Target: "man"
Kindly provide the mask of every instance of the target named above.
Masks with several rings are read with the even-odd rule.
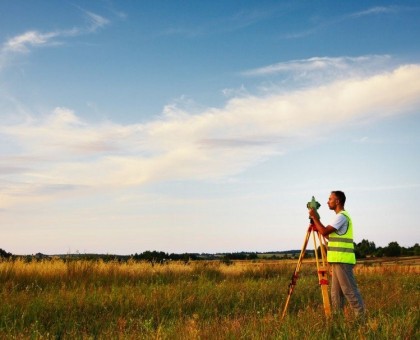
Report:
[[[344,298],[346,298],[357,317],[363,317],[365,310],[363,301],[357,286],[353,272],[353,268],[356,262],[354,250],[353,237],[353,226],[351,218],[344,208],[346,197],[343,191],[332,191],[327,202],[330,210],[334,210],[336,214],[335,218],[330,225],[324,226],[320,221],[314,209],[309,209],[309,215],[319,233],[328,239],[328,246],[327,259],[331,266],[332,270],[331,296],[333,309],[340,312],[344,307]]]

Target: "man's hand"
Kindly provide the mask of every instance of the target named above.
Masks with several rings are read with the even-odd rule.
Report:
[[[313,224],[312,225],[316,228],[318,232],[326,238],[328,239],[329,236],[328,235],[333,232],[337,230],[336,229],[329,225],[325,227],[320,220],[320,218],[318,216],[317,211],[313,208],[308,208],[309,216],[312,220]]]
[[[315,209],[313,208],[309,208],[308,211],[309,213],[309,217],[313,219],[314,220],[318,220],[318,215]]]

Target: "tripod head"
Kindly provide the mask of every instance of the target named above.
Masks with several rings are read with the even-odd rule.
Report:
[[[310,209],[314,209],[318,218],[320,218],[320,217],[317,210],[321,205],[320,203],[316,201],[314,196],[312,196],[312,200],[311,201],[307,203],[307,208]],[[308,218],[310,219],[310,223],[313,224],[313,222],[312,218]]]

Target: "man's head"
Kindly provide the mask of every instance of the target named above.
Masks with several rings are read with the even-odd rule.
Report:
[[[338,207],[342,209],[344,209],[344,207],[346,199],[344,192],[340,191],[332,191],[329,197],[329,199],[327,203],[329,207],[330,210],[336,210],[337,208]]]

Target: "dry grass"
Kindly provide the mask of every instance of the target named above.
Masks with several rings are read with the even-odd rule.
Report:
[[[420,289],[418,261],[389,264],[371,262],[356,266],[356,276],[369,313],[366,323],[358,324],[351,313],[327,323],[323,314],[322,302],[314,264],[308,261],[303,264],[300,277],[290,303],[286,319],[281,323],[280,316],[287,293],[287,287],[296,262],[286,261],[236,262],[232,265],[226,265],[216,261],[210,262],[174,263],[153,266],[149,263],[135,262],[70,261],[55,260],[27,263],[23,261],[0,262],[0,339],[75,339],[111,338],[116,339],[285,339],[314,339],[349,338],[372,339],[382,338],[403,339],[419,338],[419,295]]]

